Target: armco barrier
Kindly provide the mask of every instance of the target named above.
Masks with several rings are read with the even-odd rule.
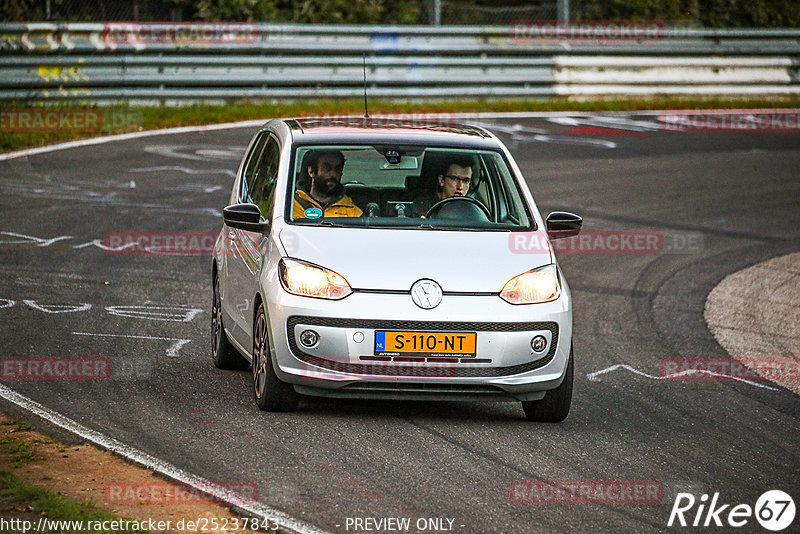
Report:
[[[0,32],[0,100],[80,100],[153,104],[186,101],[207,101],[249,98],[354,97],[363,94],[362,60],[366,53],[369,93],[375,97],[518,97],[568,95],[734,94],[777,95],[800,94],[800,29],[748,30],[697,30],[658,28],[658,33],[641,39],[573,40],[532,38],[509,27],[431,26],[392,27],[199,23],[206,32],[192,34],[186,24],[1,23]]]

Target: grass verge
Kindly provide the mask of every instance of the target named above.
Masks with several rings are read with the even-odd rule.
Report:
[[[32,483],[24,477],[8,470],[0,470],[0,532],[21,532],[26,529],[30,530],[43,517],[53,521],[81,521],[88,525],[87,521],[97,521],[109,525],[111,521],[120,520],[119,516],[107,511],[99,509],[91,502],[72,499],[46,488]],[[36,447],[38,443],[54,444],[49,438],[31,436],[32,426],[11,420],[2,420],[0,424],[5,427],[4,436],[0,441],[0,458],[8,459],[14,468],[20,468],[43,459],[38,453]],[[127,529],[104,530],[100,528],[93,532],[135,532]],[[17,438],[12,433],[24,433],[28,439]],[[58,530],[64,532],[72,531],[67,527]],[[145,531],[135,530],[140,533]]]
[[[66,522],[79,521],[86,525],[92,522],[109,525],[114,521],[120,521],[119,517],[109,512],[97,509],[93,504],[87,501],[78,501],[67,498],[53,491],[27,482],[22,478],[9,471],[0,471],[0,514],[11,528],[8,532],[23,531],[25,526],[37,525],[41,517],[46,517],[52,530],[54,521],[62,522],[58,532],[72,532]],[[91,530],[97,533],[105,532],[114,533],[135,532],[139,534],[148,531],[124,529],[101,529]],[[13,528],[15,523],[20,529]]]
[[[0,133],[0,151],[4,152],[102,135],[180,126],[198,125],[287,116],[360,114],[364,111],[362,99],[279,103],[263,102],[246,102],[224,105],[196,105],[177,107],[138,107],[114,106],[97,109],[127,117],[123,124],[98,128],[94,131],[81,131],[77,128],[62,128],[49,131],[13,131],[6,119]],[[561,111],[590,112],[603,111],[637,111],[657,109],[800,108],[800,97],[750,98],[698,98],[660,97],[633,99],[605,99],[577,100],[567,97],[549,99],[511,100],[472,100],[405,102],[378,100],[369,103],[370,114],[409,114],[413,118],[421,120],[426,113]],[[4,103],[3,114],[17,109],[29,109],[36,107],[30,103]],[[84,104],[62,104],[60,109],[88,109]]]
[[[166,479],[151,470],[130,463],[111,452],[86,444],[65,445],[35,430],[31,425],[15,421],[0,412],[0,533],[19,533],[24,531],[53,532],[104,532],[149,531],[153,533],[208,532],[251,533],[254,520],[247,521],[230,510],[228,505],[195,489]],[[258,500],[258,483],[251,481],[242,481],[241,486],[252,490],[250,495],[241,494],[242,504]],[[39,524],[47,518],[48,524]]]

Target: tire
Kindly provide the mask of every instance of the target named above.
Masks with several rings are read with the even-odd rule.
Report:
[[[543,399],[536,401],[523,401],[522,405],[527,420],[541,422],[550,422],[555,423],[563,421],[569,413],[571,405],[573,387],[574,361],[573,348],[571,347],[570,354],[564,379],[558,387],[552,390],[548,391]]]
[[[271,355],[271,342],[263,303],[260,302],[253,328],[253,376],[254,396],[256,404],[261,410],[273,412],[286,412],[293,411],[297,408],[299,401],[299,395],[290,384],[280,381],[274,371]]]
[[[222,311],[218,277],[215,272],[213,279],[212,329],[212,359],[214,364],[217,368],[229,370],[239,370],[246,369],[249,365],[249,363],[230,342],[225,332],[222,320]]]

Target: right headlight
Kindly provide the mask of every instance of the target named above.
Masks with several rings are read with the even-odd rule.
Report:
[[[291,294],[310,297],[337,300],[347,296],[353,291],[343,276],[331,270],[305,262],[289,258],[281,258],[279,265],[280,280],[284,289]]]
[[[515,276],[506,283],[500,293],[500,297],[512,304],[529,304],[549,302],[557,299],[560,295],[560,288],[556,264],[550,264]]]

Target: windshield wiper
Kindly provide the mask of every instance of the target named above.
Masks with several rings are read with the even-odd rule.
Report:
[[[494,232],[511,232],[511,229],[507,228],[485,227],[448,226],[436,226],[429,224],[421,224],[414,227],[415,228],[427,230],[448,231],[458,231],[481,232],[489,231]]]

